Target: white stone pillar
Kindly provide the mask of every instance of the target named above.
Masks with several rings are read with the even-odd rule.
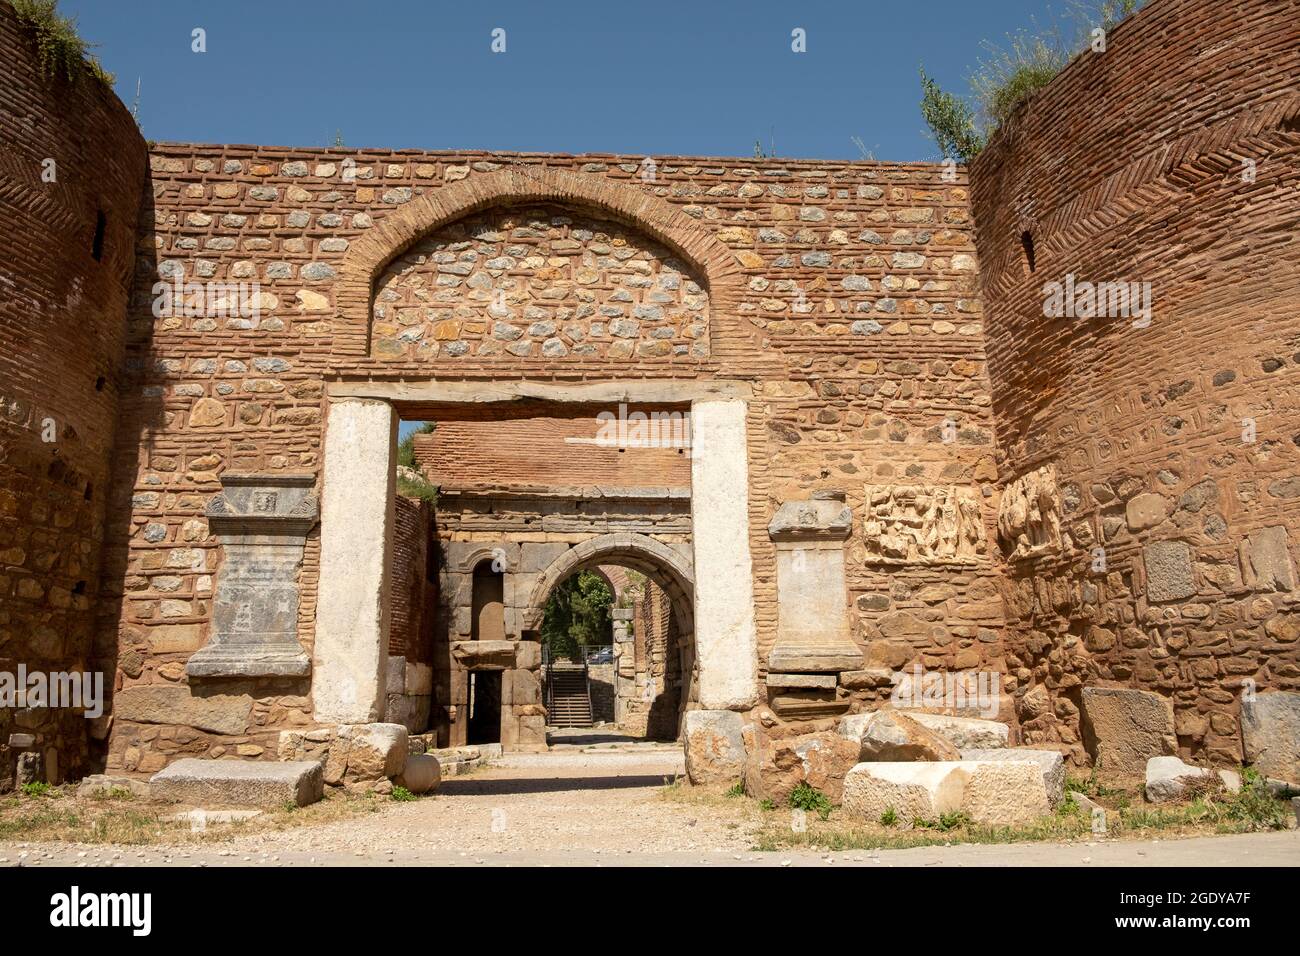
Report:
[[[738,400],[700,400],[691,405],[691,499],[695,586],[695,637],[699,674],[699,701],[706,710],[747,709],[757,702],[757,639],[755,621],[753,574],[749,540],[748,471],[746,431],[746,403]]]
[[[385,712],[385,673],[388,645],[391,542],[395,517],[397,414],[385,400],[348,399],[331,402],[326,423],[321,518],[321,558],[314,649],[313,693],[314,715],[319,722],[362,723],[382,720]]]

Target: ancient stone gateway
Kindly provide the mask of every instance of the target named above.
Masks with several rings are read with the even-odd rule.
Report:
[[[604,556],[651,567],[693,648],[688,718],[719,776],[803,764],[814,743],[832,755],[835,722],[888,706],[903,671],[998,678],[991,706],[1021,742],[1051,746],[1084,765],[1106,750],[1145,756],[1156,746],[1205,763],[1287,765],[1300,668],[1296,501],[1300,500],[1296,265],[1276,253],[1293,222],[1297,132],[1295,19],[1285,5],[1245,0],[1251,14],[1223,19],[1206,0],[1149,3],[1118,26],[1105,58],[1077,57],[970,165],[662,156],[646,179],[641,156],[148,144],[107,88],[44,83],[36,49],[0,3],[0,71],[19,108],[0,114],[0,134],[24,170],[58,159],[59,189],[21,175],[0,203],[0,261],[16,263],[27,292],[1,301],[0,394],[0,668],[102,673],[112,694],[106,714],[0,707],[0,790],[37,777],[57,782],[93,769],[148,775],[181,758],[272,760],[309,742],[389,738],[345,728],[390,717],[414,727],[458,727],[455,655],[521,701],[501,738],[536,739],[531,631],[547,584],[619,540]],[[398,493],[396,450],[400,422],[526,419],[530,403],[593,415],[644,406],[689,412],[692,444],[681,475],[636,484],[613,450],[556,433],[555,455],[484,458],[477,475],[446,481],[436,504]],[[1079,281],[1150,280],[1159,305],[1149,325],[1123,315],[1068,319],[1044,312],[1044,286],[1073,274]],[[1201,33],[1211,21],[1221,29],[1212,52],[1171,62],[1163,38]],[[25,116],[78,116],[78,129],[24,123]],[[1139,745],[1091,737],[1140,723]],[[1129,694],[1119,720],[1098,710],[1114,690]],[[592,477],[570,482],[555,462],[582,465]],[[1060,117],[1071,116],[1079,134],[1062,143]],[[1250,157],[1249,180],[1222,157]],[[1192,95],[1228,82],[1230,97]]]
[[[694,439],[691,464],[691,547],[666,545],[647,535],[624,533],[597,536],[574,547],[516,546],[517,557],[505,550],[507,567],[513,556],[523,571],[505,576],[506,640],[522,640],[539,627],[542,606],[552,587],[576,571],[606,563],[621,563],[657,578],[670,596],[679,621],[690,624],[699,676],[698,703],[708,709],[745,709],[757,699],[757,655],[748,551],[748,496],[744,385],[710,383],[672,387],[674,399],[689,398]],[[326,426],[324,484],[329,488],[322,499],[320,605],[317,615],[313,699],[317,716],[347,724],[378,720],[384,715],[390,589],[388,556],[392,552],[396,402],[427,405],[533,398],[589,404],[607,395],[626,402],[657,402],[666,394],[661,384],[603,383],[597,386],[493,386],[477,394],[456,385],[342,384],[333,389]],[[454,556],[457,573],[464,577],[502,546],[477,542]],[[714,562],[727,570],[712,586],[696,581],[691,570],[702,560]],[[542,567],[537,558],[549,550],[554,558]]]

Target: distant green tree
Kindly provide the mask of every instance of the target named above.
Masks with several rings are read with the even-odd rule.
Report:
[[[611,622],[610,608],[614,600],[613,592],[606,581],[599,575],[589,570],[571,576],[554,588],[545,606],[541,635],[542,643],[550,648],[552,656],[574,655],[581,646],[606,643],[610,634]]]
[[[414,435],[432,433],[436,426],[434,422],[423,422],[398,442],[397,451],[397,462],[399,469],[397,480],[398,492],[403,495],[423,499],[435,504],[437,499],[437,488],[421,475],[414,459]],[[401,470],[410,469],[409,473]]]

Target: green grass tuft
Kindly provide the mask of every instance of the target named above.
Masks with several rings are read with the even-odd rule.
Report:
[[[832,804],[826,795],[805,781],[801,781],[791,793],[788,799],[788,805],[792,808],[815,812],[823,821],[828,818],[832,810]]]

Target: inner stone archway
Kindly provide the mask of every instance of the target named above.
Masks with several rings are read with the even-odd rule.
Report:
[[[595,664],[584,657],[579,663],[589,684],[589,705],[595,714],[597,689],[611,694],[609,722],[616,733],[649,739],[676,740],[680,733],[682,716],[690,705],[699,701],[694,634],[694,581],[689,543],[675,546],[641,534],[613,533],[588,540],[562,553],[538,576],[523,616],[524,640],[539,640],[547,603],[555,588],[582,572],[592,570],[608,582],[610,566],[640,574],[668,604],[666,619],[657,621],[663,633],[655,635],[664,646],[656,649],[646,645],[652,635],[629,628],[646,628],[655,615],[646,607],[634,624],[630,608],[624,619],[613,621],[612,659]],[[548,728],[565,727],[564,701],[556,701],[557,674],[567,665],[551,657],[545,666],[543,677],[548,705]],[[656,650],[663,656],[657,661],[649,658]]]
[[[540,574],[533,587],[523,617],[524,636],[535,635],[540,625],[547,597],[555,586],[581,570],[597,568],[602,565],[617,565],[633,569],[655,579],[667,592],[680,622],[694,632],[694,575],[690,548],[672,546],[645,535],[633,533],[614,533],[593,538],[574,546],[559,556]]]

